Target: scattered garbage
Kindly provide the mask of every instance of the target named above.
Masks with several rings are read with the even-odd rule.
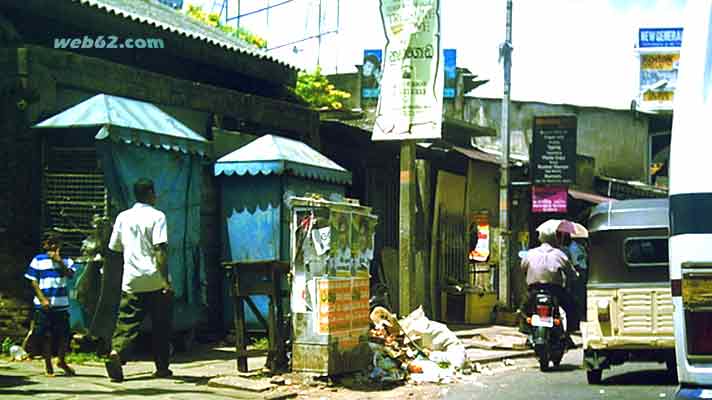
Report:
[[[383,307],[379,306],[374,308],[370,315],[372,327],[369,333],[369,344],[374,354],[370,378],[380,382],[398,382],[408,378],[415,383],[431,382],[448,383],[460,372],[464,369],[466,362],[466,353],[465,346],[458,337],[443,324],[428,320],[421,306],[405,318],[398,320],[396,316]]]
[[[13,361],[21,361],[27,358],[28,356],[27,354],[22,347],[17,345],[14,345],[10,347],[9,352],[10,356]]]

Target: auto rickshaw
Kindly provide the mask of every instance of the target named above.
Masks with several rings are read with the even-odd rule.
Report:
[[[650,361],[665,362],[669,371],[675,373],[675,346],[673,330],[673,307],[668,267],[668,247],[669,223],[667,199],[635,199],[600,204],[593,209],[588,221],[590,247],[587,292],[587,310],[586,321],[581,324],[584,353],[583,363],[586,370],[588,384],[600,384],[603,370],[628,361]]]

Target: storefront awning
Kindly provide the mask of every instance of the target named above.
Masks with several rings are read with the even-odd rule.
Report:
[[[99,94],[56,115],[36,125],[35,128],[54,128],[101,127],[95,138],[99,140],[108,138],[114,141],[170,150],[205,155],[208,147],[208,141],[173,117],[163,111],[153,104],[121,97]]]
[[[351,184],[352,179],[351,173],[328,158],[302,142],[274,135],[265,135],[221,158],[214,164],[214,176],[222,174],[243,176],[249,174],[253,176],[259,174],[268,175],[272,174],[279,175],[289,172],[295,175],[307,178],[331,182]]]
[[[614,202],[618,200],[606,197],[573,189],[569,189],[568,192],[570,196],[576,199],[586,201],[595,204],[599,204],[609,202]]]

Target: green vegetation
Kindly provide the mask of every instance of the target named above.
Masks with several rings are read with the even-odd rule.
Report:
[[[300,72],[298,78],[295,91],[296,95],[312,107],[319,110],[339,110],[343,108],[343,101],[351,97],[350,93],[336,89],[334,85],[330,83],[327,77],[321,74],[321,70],[318,65],[314,73],[310,73]]]
[[[264,337],[261,338],[252,340],[252,347],[256,350],[268,350],[269,348],[269,342],[268,338]]]
[[[219,29],[229,35],[253,45],[258,48],[263,49],[267,47],[267,43],[265,39],[244,29],[221,24],[219,15],[215,13],[207,13],[200,6],[190,5],[186,11],[186,15],[205,24]]]
[[[11,347],[16,344],[11,338],[7,337],[5,337],[0,344],[0,353],[4,355],[5,355],[9,354],[10,350]]]
[[[78,352],[70,352],[66,354],[66,359],[69,364],[81,364],[91,362],[102,363],[106,361],[106,359],[97,355],[96,353]]]

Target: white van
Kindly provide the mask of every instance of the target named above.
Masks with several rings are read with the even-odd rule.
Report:
[[[674,99],[674,110],[670,162],[670,187],[669,208],[670,218],[669,265],[674,310],[673,314],[676,345],[677,370],[680,386],[677,398],[712,398],[712,181],[710,159],[712,155],[712,56],[712,0],[691,0],[687,2],[686,22],[684,26],[677,88]]]

